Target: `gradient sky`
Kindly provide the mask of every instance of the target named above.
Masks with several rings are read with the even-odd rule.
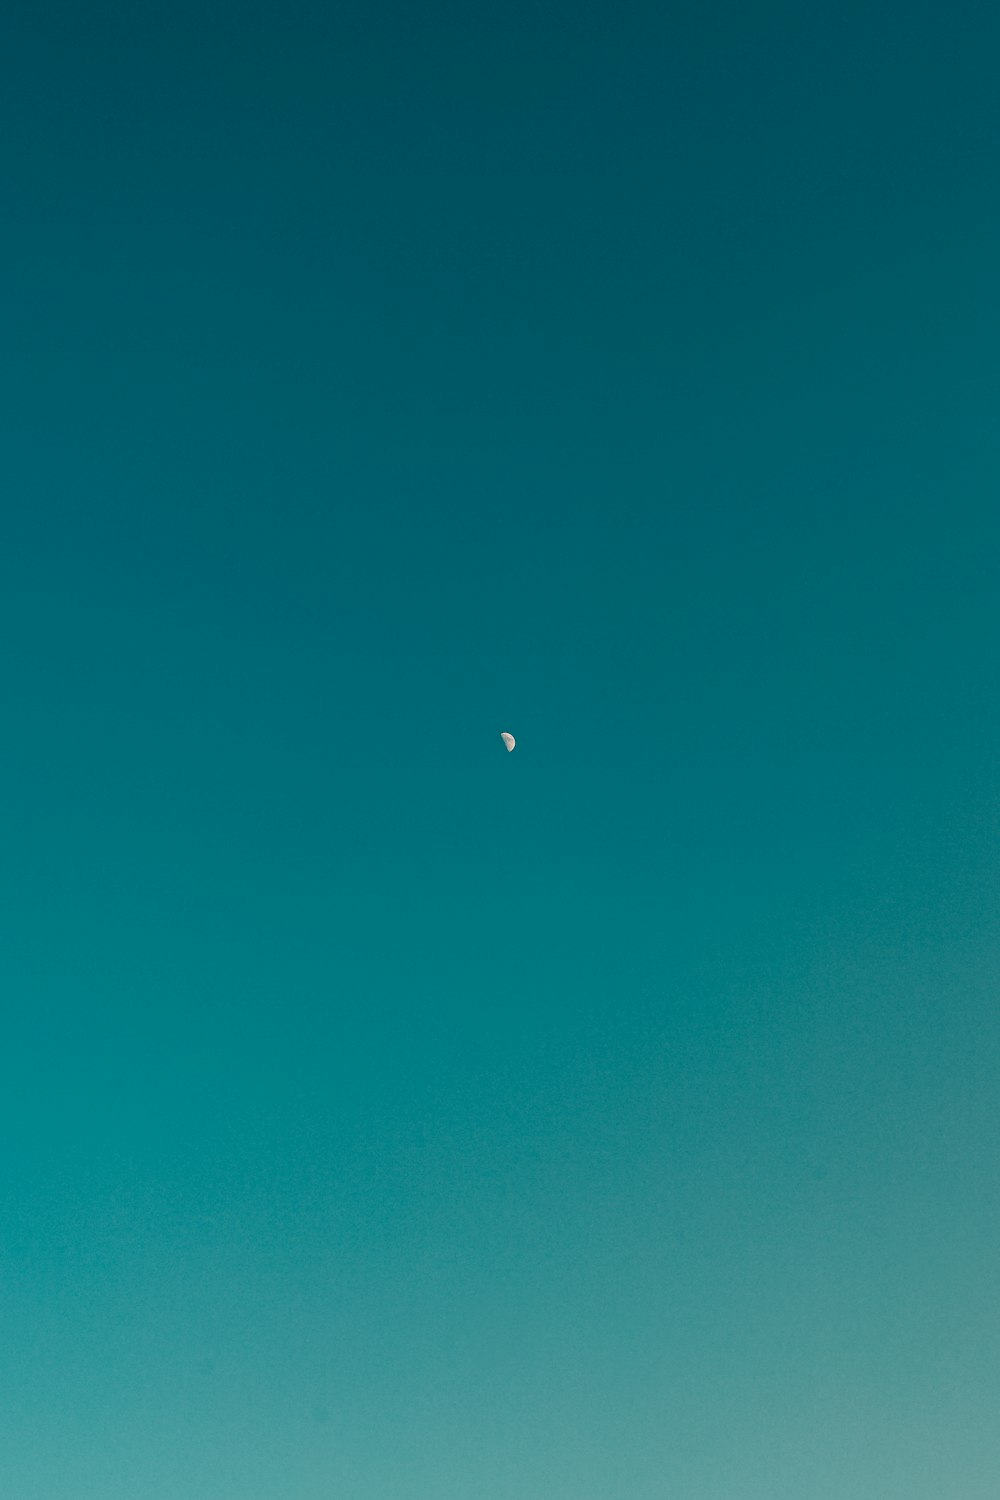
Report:
[[[0,38],[0,1002],[0,1491],[18,1500],[995,1500],[1000,1484],[1000,941],[998,836],[1000,459],[1000,11],[992,4],[426,4],[77,5],[8,0]]]

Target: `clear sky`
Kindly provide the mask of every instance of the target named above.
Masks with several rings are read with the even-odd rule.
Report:
[[[995,1500],[1000,1482],[1000,986],[997,565],[1000,537],[1000,15],[995,4],[685,4],[107,3],[7,0],[0,51],[0,1491],[16,1500]]]

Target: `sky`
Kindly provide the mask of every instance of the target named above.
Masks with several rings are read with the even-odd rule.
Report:
[[[1000,973],[998,504],[1000,15],[994,5],[459,3],[10,3],[0,28],[0,1490],[24,1500],[994,1500],[1000,1471]]]

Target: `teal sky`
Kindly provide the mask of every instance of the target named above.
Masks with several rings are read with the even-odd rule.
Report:
[[[0,35],[0,911],[0,1491],[19,1500],[995,1500],[1000,1479],[1000,872],[997,558],[1000,540],[1000,14],[994,4],[395,5],[390,3],[116,6],[10,0]]]

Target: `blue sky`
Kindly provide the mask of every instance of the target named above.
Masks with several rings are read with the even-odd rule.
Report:
[[[0,401],[0,883],[0,1484],[16,1500],[467,1500],[993,1500],[1000,1471],[996,1165],[1000,1148],[997,873],[997,20],[992,7],[736,7],[187,6],[11,5],[3,23]]]

